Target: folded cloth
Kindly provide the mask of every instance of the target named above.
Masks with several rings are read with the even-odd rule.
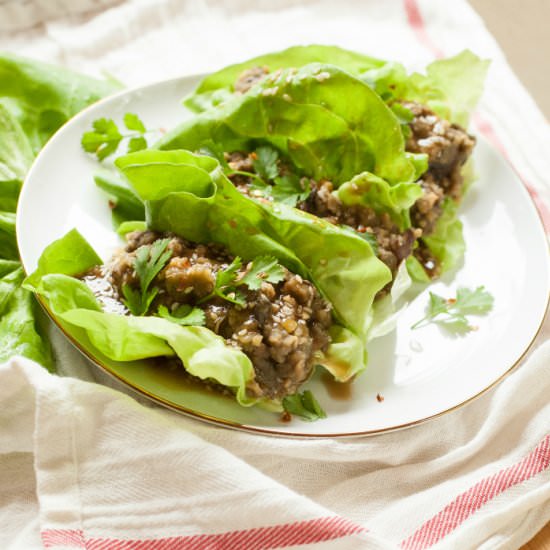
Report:
[[[550,520],[550,391],[548,322],[537,342],[538,349],[507,379],[487,394],[460,409],[412,429],[360,440],[291,440],[268,438],[211,427],[137,401],[93,381],[122,389],[88,364],[51,328],[61,377],[51,375],[29,361],[16,358],[0,368],[0,548],[278,548],[317,545],[321,548],[516,548]],[[29,31],[0,36],[0,47],[94,73],[107,71],[131,86],[186,73],[203,72],[242,58],[299,43],[333,43],[381,57],[401,60],[412,68],[421,68],[436,56],[453,54],[466,47],[493,61],[474,131],[485,135],[509,159],[526,184],[545,222],[549,222],[550,127],[511,71],[495,42],[465,0],[457,0],[450,6],[436,0],[381,1],[250,1],[130,0],[95,13],[54,20]]]
[[[366,439],[299,441],[256,436],[208,426],[161,409],[151,410],[117,391],[70,377],[55,377],[28,360],[15,358],[0,368],[0,397],[3,407],[0,447],[4,466],[0,471],[4,497],[10,501],[1,514],[3,548],[39,548],[38,527],[45,548],[245,548],[249,549],[295,547],[316,543],[322,548],[392,548],[421,549],[439,545],[451,548],[514,548],[544,524],[550,512],[550,436],[547,432],[550,407],[548,401],[550,346],[548,341],[534,354],[527,367],[516,370],[491,396],[414,429]],[[23,505],[24,518],[15,518],[18,501],[31,494],[35,485],[40,516],[39,527]]]

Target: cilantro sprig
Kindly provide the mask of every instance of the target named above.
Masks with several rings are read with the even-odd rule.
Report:
[[[294,207],[298,202],[305,200],[311,191],[310,183],[307,178],[301,178],[295,174],[280,175],[279,162],[279,154],[278,150],[270,146],[261,146],[255,152],[255,158],[253,161],[253,166],[256,173],[229,169],[228,176],[235,175],[241,175],[251,178],[251,189],[258,192],[265,197],[270,198],[277,202],[286,204]]]
[[[199,304],[203,303],[215,297],[217,297],[238,305],[244,306],[246,302],[244,295],[238,287],[245,286],[251,290],[255,290],[259,289],[263,281],[274,283],[281,281],[284,277],[284,268],[280,266],[275,258],[270,256],[262,256],[258,257],[251,263],[247,272],[242,276],[239,275],[239,271],[242,267],[242,262],[241,258],[237,256],[226,269],[221,269],[216,273],[216,277],[214,289],[207,295],[197,302]]]
[[[123,118],[123,123],[128,132],[121,131],[113,119],[101,118],[94,121],[92,125],[93,130],[84,133],[81,139],[81,145],[86,152],[94,154],[100,162],[117,151],[120,144],[123,140],[127,140],[127,152],[129,153],[141,150],[147,148],[148,144],[145,136],[148,132],[144,124],[136,114],[132,113],[126,113]]]
[[[157,314],[158,316],[180,325],[184,326],[188,326],[192,325],[197,326],[204,326],[206,321],[205,314],[201,308],[190,306],[192,305],[184,304],[176,308],[174,311],[170,312],[166,306],[162,305],[159,308]]]
[[[131,313],[136,316],[141,316],[146,314],[159,291],[157,287],[151,287],[152,281],[164,267],[171,257],[171,252],[166,249],[171,239],[162,239],[154,242],[153,244],[141,246],[137,251],[134,261],[134,270],[139,282],[139,290],[133,288],[127,284],[123,285],[122,290],[124,297],[123,302]]]
[[[310,390],[307,390],[302,393],[298,393],[284,398],[282,404],[285,411],[301,418],[307,421],[313,421],[328,417]]]
[[[494,299],[492,295],[486,291],[484,286],[479,286],[473,290],[462,287],[457,290],[456,298],[446,298],[430,292],[430,300],[426,312],[426,316],[411,326],[411,329],[417,329],[432,323],[436,323],[450,330],[457,332],[467,332],[475,329],[466,316],[471,314],[480,315],[488,313],[493,307]]]

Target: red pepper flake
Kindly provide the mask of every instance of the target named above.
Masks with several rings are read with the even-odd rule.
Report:
[[[108,204],[109,208],[112,210],[114,210],[115,209],[117,205],[114,201],[110,200],[109,199]]]
[[[452,304],[456,303],[456,299],[454,298],[450,298],[446,300],[448,304]]]
[[[257,160],[258,156],[256,152],[252,152],[251,154],[250,152],[250,158],[254,159],[252,160]]]
[[[237,225],[236,221],[231,219],[231,220],[228,221],[229,226],[234,229],[238,226]]]
[[[377,401],[381,403],[382,402],[384,401],[384,397],[379,393],[377,393],[376,397]]]
[[[287,423],[291,421],[292,420],[292,416],[291,415],[288,411],[285,411],[281,414],[280,419],[281,421],[285,423]]]

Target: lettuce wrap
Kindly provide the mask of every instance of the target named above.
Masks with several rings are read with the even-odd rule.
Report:
[[[427,66],[425,74],[409,73],[402,64],[376,59],[336,47],[312,45],[295,47],[258,57],[227,67],[205,77],[185,100],[185,105],[200,114],[164,137],[159,146],[166,149],[181,145],[192,149],[214,144],[226,151],[242,150],[249,151],[266,142],[278,148],[299,174],[332,180],[335,188],[334,194],[344,205],[363,204],[370,206],[371,193],[365,193],[363,198],[348,192],[352,179],[367,181],[379,178],[385,181],[388,188],[383,194],[388,197],[391,186],[400,185],[409,198],[422,194],[413,185],[429,167],[425,155],[406,153],[403,146],[398,146],[395,132],[398,127],[406,140],[410,135],[409,123],[413,117],[406,102],[414,102],[424,105],[443,119],[466,126],[471,112],[479,99],[488,63],[467,50],[451,58],[436,61]],[[304,127],[309,127],[312,133],[322,135],[328,124],[316,111],[321,106],[340,116],[355,137],[370,141],[371,147],[340,147],[320,139],[310,165],[295,154],[273,134],[284,119],[287,136],[302,135]],[[459,251],[463,246],[460,223],[446,200],[443,206],[444,217],[420,243],[438,263],[441,273],[453,269],[460,261]],[[415,201],[406,201],[398,212],[390,199],[389,204],[376,202],[376,212],[389,214],[401,230],[409,227],[409,211]],[[378,96],[379,102],[365,102],[366,92],[348,86],[351,81],[344,78],[334,79],[330,69],[335,65],[350,78],[361,81]],[[267,73],[252,81],[250,89],[242,93],[235,84],[241,74],[259,68]],[[357,118],[377,120],[377,132],[369,132],[368,126],[356,133]],[[429,279],[418,261],[409,261],[413,278],[425,281]],[[295,106],[269,100],[272,93],[275,97],[298,98]],[[403,169],[403,155],[415,167],[414,176]],[[299,74],[309,74],[312,78],[295,79],[291,92],[289,87],[294,70]],[[312,80],[321,74],[314,69],[320,65],[329,77],[316,83]],[[386,144],[384,153],[371,144],[380,141]],[[465,191],[471,182],[467,173],[463,187]],[[321,92],[312,93],[311,88],[321,88]],[[304,106],[304,96],[307,100],[308,115]],[[255,112],[256,116],[248,121],[247,116]],[[388,108],[384,112],[380,104],[385,104]],[[238,113],[240,125],[234,123]],[[341,163],[335,162],[334,157],[341,158]],[[273,192],[273,199],[278,200],[277,194]],[[298,148],[303,149],[303,138]]]
[[[313,282],[321,294],[333,307],[334,321],[330,330],[331,342],[326,353],[315,359],[340,381],[346,381],[366,368],[367,356],[365,344],[372,320],[374,296],[391,280],[391,273],[377,257],[369,243],[355,234],[284,205],[261,204],[240,194],[226,177],[216,159],[183,151],[148,150],[119,157],[115,163],[145,205],[148,228],[160,232],[170,231],[198,243],[220,242],[234,255],[249,261],[260,255],[271,255],[291,271]],[[46,304],[71,333],[83,331],[97,349],[112,360],[125,361],[160,356],[177,356],[190,374],[231,388],[240,404],[247,406],[259,402],[246,394],[246,386],[255,375],[251,361],[242,351],[226,344],[223,338],[203,326],[183,326],[158,317],[141,317],[104,312],[88,285],[75,277],[102,262],[82,237],[74,230],[47,248],[40,258],[37,270],[27,278],[25,286],[42,296]]]

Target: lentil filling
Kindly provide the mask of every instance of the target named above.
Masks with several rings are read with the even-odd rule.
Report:
[[[127,246],[115,254],[109,263],[87,272],[82,278],[92,289],[105,309],[128,314],[122,303],[122,288],[125,284],[135,289],[139,285],[134,268],[135,252],[142,246],[150,245],[159,239],[170,238],[167,248],[172,256],[152,282],[159,290],[149,311],[154,313],[162,305],[172,311],[184,304],[200,307],[205,313],[205,326],[225,339],[226,343],[240,349],[250,358],[254,368],[255,379],[246,386],[249,396],[276,399],[295,393],[297,389],[311,374],[320,353],[326,351],[330,342],[331,308],[311,283],[284,268],[284,279],[277,283],[262,282],[259,290],[244,289],[245,306],[237,305],[216,296],[201,302],[214,288],[217,272],[228,267],[233,259],[222,246],[213,244],[194,244],[173,234],[146,231],[127,234]],[[244,263],[237,276],[242,277],[251,267]]]

